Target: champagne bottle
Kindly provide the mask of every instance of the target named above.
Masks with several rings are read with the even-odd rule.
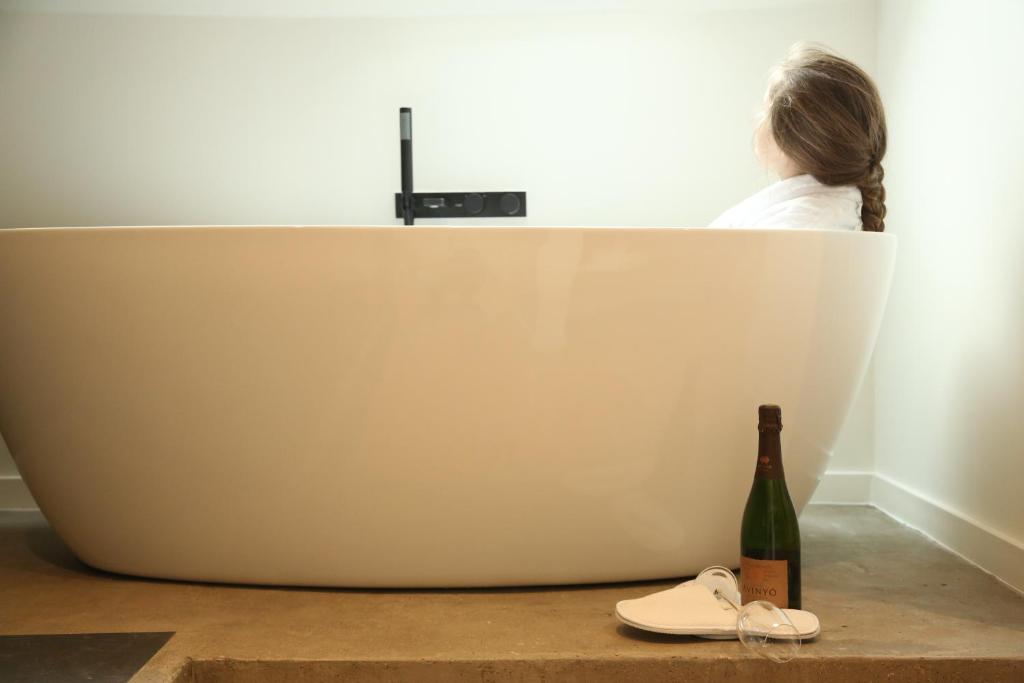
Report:
[[[743,604],[758,600],[766,600],[781,608],[801,609],[800,539],[797,517],[785,481],[781,455],[781,408],[775,405],[761,405],[759,409],[759,449],[754,479],[744,511],[741,529],[741,552],[740,585]]]

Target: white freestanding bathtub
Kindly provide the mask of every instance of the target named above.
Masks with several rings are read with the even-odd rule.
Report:
[[[823,231],[609,228],[145,227],[0,230],[0,430],[46,518],[84,563],[111,571],[156,577],[225,582],[374,587],[472,586],[620,581],[692,574],[711,564],[738,564],[739,525],[755,465],[757,406],[768,401],[783,406],[783,449],[788,485],[799,511],[819,482],[868,364],[886,301],[896,246],[893,235]]]

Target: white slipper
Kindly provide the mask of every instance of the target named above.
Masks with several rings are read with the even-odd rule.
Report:
[[[717,639],[737,639],[737,612],[727,603],[716,598],[709,588],[693,581],[689,581],[675,587],[636,599],[619,601],[616,606],[616,616],[622,622],[633,627],[653,632],[678,635],[691,635]],[[792,622],[800,639],[812,639],[821,633],[819,619],[812,613],[804,610],[784,609],[783,611]]]

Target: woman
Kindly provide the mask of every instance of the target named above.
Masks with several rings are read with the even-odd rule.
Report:
[[[886,149],[886,128],[883,107],[876,86],[862,69],[825,49],[798,43],[772,75],[766,95],[763,114],[755,133],[755,153],[759,161],[781,179],[722,214],[709,227],[759,228],[764,227],[845,229],[883,232],[886,212],[882,162]]]

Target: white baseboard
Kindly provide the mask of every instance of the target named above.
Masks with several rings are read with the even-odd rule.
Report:
[[[16,475],[0,475],[0,510],[37,510],[38,506],[20,476]]]
[[[1024,594],[1024,542],[1010,537],[967,515],[891,479],[883,474],[874,473],[871,489],[872,504],[893,518],[921,532],[940,545],[992,575],[1018,592]]]
[[[898,521],[922,533],[940,545],[995,577],[1018,592],[1024,593],[1024,542],[1012,538],[882,474],[869,472],[839,472],[827,472],[809,503],[818,504],[872,505]]]

